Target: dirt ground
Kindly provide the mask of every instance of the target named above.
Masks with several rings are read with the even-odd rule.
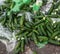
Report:
[[[34,49],[37,53],[38,54],[60,54],[60,46],[52,45],[53,44],[48,44],[44,47],[40,49],[41,48],[39,48],[35,45],[33,44],[35,43],[31,43],[30,47],[31,47],[33,51]]]
[[[32,41],[29,46],[32,50],[37,52],[37,54],[60,54],[60,46],[57,46],[49,44],[45,46],[46,47],[39,49],[41,48],[38,48]],[[7,54],[6,48],[4,44],[0,42],[0,54]],[[24,52],[23,54],[25,54]]]
[[[7,54],[6,48],[4,44],[0,42],[0,54]]]

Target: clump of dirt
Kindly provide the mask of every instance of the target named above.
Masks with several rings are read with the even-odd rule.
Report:
[[[1,41],[0,44],[0,54],[7,54],[6,47]]]

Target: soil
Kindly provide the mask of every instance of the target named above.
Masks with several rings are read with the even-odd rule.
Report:
[[[60,54],[60,46],[52,45],[53,44],[48,44],[44,47],[40,49],[41,48],[38,48],[32,41],[29,46],[29,47],[32,51],[36,51],[37,54]],[[0,42],[0,54],[7,54],[6,48],[4,44]],[[24,51],[27,52],[27,50]],[[26,46],[25,48],[27,48]],[[25,54],[24,52],[23,54]]]
[[[36,54],[60,54],[60,46],[52,45],[53,44],[48,44],[44,47],[40,49],[41,48],[38,48],[32,41],[30,47],[30,48],[35,51],[38,53]]]
[[[7,53],[5,45],[1,42],[0,43],[0,54],[7,54]]]

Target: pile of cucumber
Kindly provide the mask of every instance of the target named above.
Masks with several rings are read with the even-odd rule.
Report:
[[[19,32],[18,31],[16,35],[17,44],[14,50],[14,54],[18,54],[19,52],[23,52],[25,48],[25,45],[29,45],[29,42],[33,41],[38,46],[38,45],[40,43],[40,44],[43,43],[43,44],[51,43],[51,44],[60,45],[60,22],[53,21],[51,18],[56,18],[57,19],[57,18],[60,18],[60,1],[59,0],[53,0],[52,5],[48,12],[44,14],[40,10],[42,6],[46,5],[46,3],[48,2],[48,0],[42,0],[41,6],[40,6],[40,9],[39,6],[34,6],[34,4],[35,4],[36,0],[29,0],[29,3],[27,4],[26,3],[23,3],[23,2],[28,2],[28,0],[25,1],[25,0],[23,0],[23,2],[22,2],[22,0],[20,0],[20,1],[18,0],[18,1],[15,1],[15,0],[6,0],[4,5],[0,5],[0,22],[4,27],[8,28],[12,33],[14,30],[19,30]],[[27,19],[26,19],[26,12],[29,12],[31,15],[27,17]],[[21,6],[20,3],[22,3]],[[17,9],[15,10],[15,8]],[[37,12],[36,10],[38,10]],[[29,19],[31,20],[29,21]],[[17,6],[14,6],[17,5]],[[33,10],[33,9],[35,9]],[[15,2],[14,1],[15,1]],[[19,2],[18,2],[19,1]],[[20,2],[21,1],[21,2]],[[18,6],[18,7],[17,6]],[[30,6],[31,6],[31,7]],[[33,6],[33,7],[32,7]],[[17,8],[16,7],[17,7]],[[30,18],[29,18],[30,17]]]

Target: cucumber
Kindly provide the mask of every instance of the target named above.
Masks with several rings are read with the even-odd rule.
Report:
[[[11,22],[12,29],[14,30],[15,28],[13,22]]]
[[[23,37],[25,38],[25,42],[27,46],[28,44],[28,37],[27,36]]]
[[[46,25],[46,27],[49,32],[53,33],[53,30],[49,27],[51,26]]]
[[[37,30],[33,30],[34,33],[39,34],[39,32]]]
[[[57,31],[53,33],[51,37],[52,38],[54,39],[56,35],[57,36],[59,33],[60,35],[60,31]]]
[[[3,24],[1,25],[4,25],[6,21],[6,18],[2,19],[1,23]]]
[[[51,40],[51,38],[48,42],[55,45],[60,45],[60,42],[55,40]]]
[[[15,17],[14,22],[16,25],[17,23],[17,19]]]
[[[15,49],[16,50],[20,47],[21,43],[20,41],[19,41],[16,46]]]
[[[32,33],[32,37],[35,44],[39,43],[37,42],[37,38],[35,34],[36,33]]]
[[[24,18],[23,15],[20,19],[20,26],[22,27],[24,22]]]
[[[40,25],[41,30],[44,35],[46,35],[46,32],[42,25]]]
[[[14,53],[14,54],[18,54],[20,52],[20,48],[18,48]]]
[[[40,27],[38,25],[38,30],[40,35],[44,35],[43,34]]]
[[[21,40],[21,52],[25,51],[24,50],[24,40]]]
[[[22,48],[19,48],[21,44],[21,42],[19,41],[16,46],[14,50],[14,54],[16,54],[21,51],[19,50]]]
[[[26,36],[32,36],[32,32],[31,32]]]
[[[52,34],[48,31],[45,32],[47,32],[47,36],[51,38]]]
[[[35,26],[39,25],[39,24],[44,22],[44,20],[42,19],[40,20],[33,25]]]
[[[53,27],[52,23],[48,23],[49,26],[53,31]]]
[[[52,15],[48,15],[47,17],[52,18],[59,18],[60,16],[57,14],[50,14]]]
[[[29,28],[32,27],[27,23],[25,23],[25,26]]]

